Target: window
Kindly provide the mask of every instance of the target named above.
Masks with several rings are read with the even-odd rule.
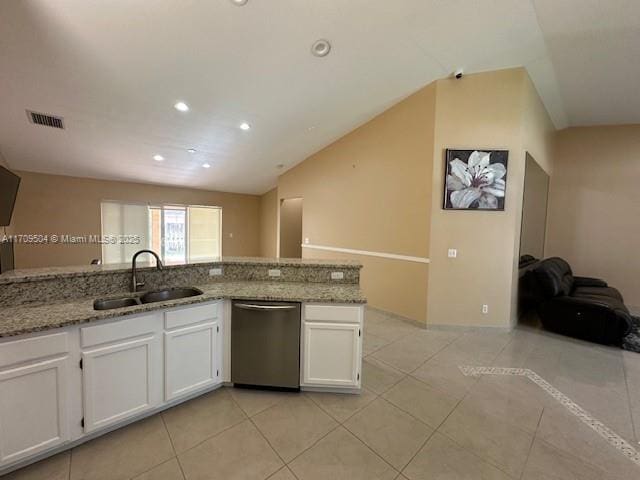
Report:
[[[101,205],[103,237],[123,239],[126,241],[108,242],[103,243],[102,252],[103,263],[129,263],[136,251],[147,248],[157,252],[165,263],[182,263],[207,260],[221,256],[221,225],[222,209],[218,207],[202,206],[156,205],[132,204],[119,202],[105,201]],[[139,243],[127,243],[127,238],[138,237]]]

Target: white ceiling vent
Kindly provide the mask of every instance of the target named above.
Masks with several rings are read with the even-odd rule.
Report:
[[[39,125],[46,126],[54,128],[64,129],[63,118],[55,116],[42,113],[35,112],[27,110],[27,114],[31,123]]]

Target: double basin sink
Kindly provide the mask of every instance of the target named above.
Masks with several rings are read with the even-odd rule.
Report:
[[[104,299],[95,300],[93,306],[95,310],[107,310],[135,306],[139,305],[166,301],[202,295],[202,291],[193,287],[179,287],[177,288],[171,288],[155,291],[148,292],[136,297],[128,297]]]

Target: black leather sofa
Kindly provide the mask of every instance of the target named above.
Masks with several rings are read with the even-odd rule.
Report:
[[[628,309],[624,304],[623,297],[617,289],[608,286],[606,282],[600,279],[574,276],[569,264],[561,258],[555,257],[540,261],[528,274],[533,276],[528,281],[536,300],[538,314],[545,329],[561,334],[599,343],[620,345],[624,336],[631,332],[632,318]]]

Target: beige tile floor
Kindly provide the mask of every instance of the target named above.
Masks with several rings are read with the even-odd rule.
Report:
[[[424,330],[377,311],[367,310],[365,325],[364,391],[360,396],[313,393],[291,394],[223,388],[4,477],[10,480],[134,480],[267,479],[275,480],[340,479],[524,479],[639,479],[640,468],[527,378],[503,376],[466,377],[458,370],[459,365],[521,367],[533,370],[640,451],[640,355],[548,334],[530,327],[518,328],[512,332]]]

